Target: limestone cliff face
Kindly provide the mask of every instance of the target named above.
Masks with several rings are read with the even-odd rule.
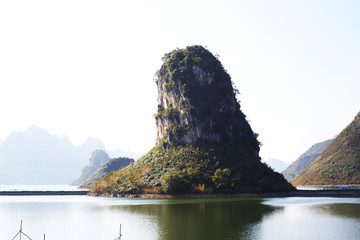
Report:
[[[230,77],[216,57],[206,49],[200,46],[193,46],[179,50],[175,50],[163,57],[164,62],[160,70],[157,75],[158,101],[158,112],[156,116],[157,134],[158,142],[164,144],[162,146],[184,144],[194,144],[202,142],[220,142],[228,140],[241,140],[258,145],[255,135],[245,118],[236,99],[235,92]],[[256,147],[254,155],[258,155],[259,147]]]

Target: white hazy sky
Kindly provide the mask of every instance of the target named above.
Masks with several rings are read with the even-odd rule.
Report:
[[[5,0],[0,2],[0,139],[4,140],[12,131],[22,131],[34,124],[58,136],[67,135],[74,144],[81,144],[88,137],[96,137],[102,140],[109,149],[117,147],[133,151],[139,155],[144,154],[155,145],[156,131],[153,115],[156,111],[157,93],[153,75],[160,68],[162,55],[174,49],[196,44],[207,46],[209,50],[220,55],[220,60],[229,73],[240,92],[241,108],[247,116],[254,131],[260,134],[260,140],[263,144],[260,155],[264,158],[273,157],[290,163],[313,144],[333,137],[349,124],[360,109],[360,2],[356,0],[341,1],[323,0],[226,1],[200,1],[192,0],[170,1],[145,1],[41,0]]]

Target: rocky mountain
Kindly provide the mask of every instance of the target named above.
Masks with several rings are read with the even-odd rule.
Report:
[[[155,116],[157,131],[157,145],[147,154],[128,167],[110,175],[103,181],[98,183],[92,190],[99,193],[106,191],[118,193],[132,193],[141,192],[164,193],[220,192],[263,191],[283,191],[294,189],[280,174],[275,172],[260,161],[257,134],[253,132],[242,111],[236,97],[237,90],[233,87],[231,79],[218,59],[209,51],[201,46],[192,46],[184,49],[177,49],[167,54],[163,57],[164,62],[157,74],[158,102],[158,110]]]
[[[268,159],[262,161],[264,162],[270,166],[271,168],[275,170],[275,171],[280,173],[281,172],[289,166],[289,164],[283,161],[276,159],[272,158],[268,158]]]
[[[221,142],[234,139],[240,139],[245,140],[253,147],[255,156],[258,156],[259,147],[256,138],[249,124],[245,119],[245,115],[240,111],[240,106],[235,97],[235,94],[230,77],[224,70],[220,62],[208,52],[204,49],[194,47],[181,51],[174,51],[167,58],[165,64],[161,67],[157,83],[158,91],[158,112],[156,116],[157,133],[158,141],[164,143],[172,145],[185,144],[195,144],[201,142]]]
[[[88,162],[91,153],[97,149],[101,149],[106,150],[103,143],[99,140],[94,138],[90,138],[83,144],[79,146],[74,146],[66,136],[62,137],[50,134],[46,131],[36,126],[32,126],[24,131],[11,133],[0,145],[0,184],[68,184],[81,175],[82,169]]]
[[[82,182],[79,185],[80,188],[90,188],[90,186],[95,185],[96,182],[102,180],[104,176],[108,175],[111,171],[116,171],[131,164],[132,163],[134,163],[134,159],[122,157],[118,157],[120,158],[115,158],[111,159],[108,161],[98,169],[90,176]]]
[[[282,173],[287,180],[290,181],[293,179],[309,166],[328,146],[333,140],[334,139],[330,139],[313,145],[305,152],[300,156],[289,166],[285,169]]]
[[[103,150],[97,150],[92,153],[87,166],[83,168],[81,176],[77,179],[70,184],[72,185],[79,185],[92,175],[95,171],[102,167],[110,158],[108,154]]]
[[[306,185],[343,185],[360,184],[360,111],[352,121],[329,145],[303,172],[293,179],[292,183],[297,186]]]

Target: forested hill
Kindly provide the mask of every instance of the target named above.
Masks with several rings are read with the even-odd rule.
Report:
[[[333,140],[334,139],[330,139],[313,145],[305,152],[300,156],[289,166],[285,169],[282,173],[287,180],[290,181],[293,179],[309,166],[328,146]]]

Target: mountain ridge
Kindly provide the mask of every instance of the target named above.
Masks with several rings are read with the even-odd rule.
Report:
[[[296,177],[298,175],[310,165],[327,147],[333,140],[334,139],[329,139],[315,144],[314,144],[306,151],[302,154],[289,166],[285,170],[281,172],[287,180],[290,181]]]
[[[299,175],[292,180],[293,184],[298,186],[303,185],[345,185],[360,184],[360,111],[348,126],[344,128],[341,132],[317,158]]]
[[[268,158],[266,159],[262,159],[262,161],[268,165],[275,170],[275,171],[280,173],[290,165],[290,164],[278,159],[272,158]]]
[[[68,184],[79,176],[83,167],[87,164],[91,153],[95,150],[103,147],[104,145],[99,139],[95,140],[91,146],[84,142],[83,144],[76,146],[73,145],[67,136],[59,136],[51,134],[45,130],[33,124],[24,131],[18,131],[10,133],[0,146],[0,184]],[[95,141],[99,144],[94,144]]]

